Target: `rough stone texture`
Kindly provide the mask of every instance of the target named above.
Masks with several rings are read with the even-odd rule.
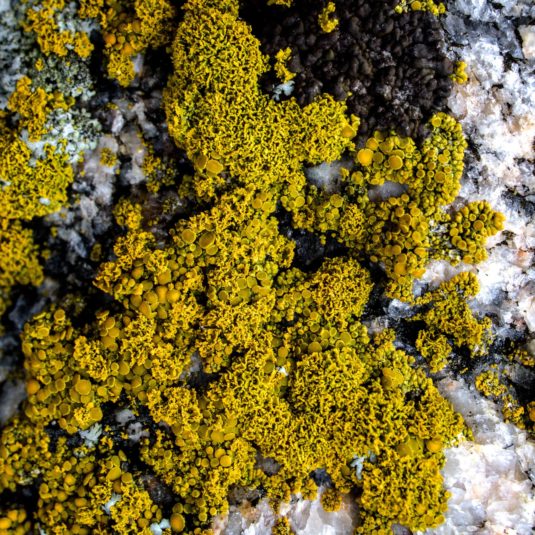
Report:
[[[469,141],[465,174],[458,204],[484,198],[506,215],[505,230],[488,241],[489,259],[475,268],[481,285],[481,291],[474,301],[477,310],[494,316],[499,335],[517,336],[526,330],[535,333],[535,269],[533,260],[535,249],[535,177],[534,173],[535,107],[535,64],[524,56],[522,44],[517,31],[529,17],[535,15],[535,6],[530,2],[467,2],[459,0],[451,3],[444,24],[453,47],[467,63],[468,83],[456,87],[449,101],[452,112],[461,122]],[[437,262],[428,271],[422,282],[435,283],[452,274],[453,269]]]
[[[476,533],[482,535],[507,534],[527,535],[531,533],[535,520],[535,495],[533,489],[535,478],[535,444],[527,439],[527,434],[511,424],[504,423],[496,407],[460,381],[445,379],[439,383],[440,392],[451,401],[457,411],[461,413],[474,433],[474,442],[466,442],[457,447],[446,450],[446,464],[443,470],[445,485],[452,494],[445,523],[437,529],[425,531],[426,535],[448,535],[454,533]]]

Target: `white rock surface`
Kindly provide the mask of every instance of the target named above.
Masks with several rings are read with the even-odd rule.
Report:
[[[351,535],[356,526],[357,508],[351,498],[345,498],[339,511],[333,513],[325,512],[320,503],[320,497],[323,489],[319,489],[317,500],[311,501],[303,500],[298,497],[293,498],[292,503],[281,506],[280,514],[288,519],[296,535]],[[214,526],[215,535],[268,535],[276,520],[276,516],[266,499],[262,499],[256,507],[248,505],[237,507],[231,507],[228,516],[216,519]]]
[[[533,260],[535,251],[535,175],[533,171],[535,160],[534,144],[535,136],[535,70],[532,62],[526,62],[524,49],[533,37],[533,26],[518,27],[521,41],[515,31],[516,17],[534,17],[535,3],[528,1],[457,0],[448,6],[449,12],[445,19],[445,26],[454,45],[454,49],[467,64],[468,84],[457,86],[448,102],[453,114],[460,120],[473,148],[467,160],[466,176],[456,205],[475,200],[484,199],[506,215],[505,230],[488,241],[489,259],[475,267],[459,266],[477,272],[482,290],[474,301],[474,308],[483,314],[493,314],[499,335],[507,334],[514,336],[524,331],[535,332],[535,272]],[[433,263],[424,278],[424,282],[438,283],[460,270]]]
[[[522,40],[522,48],[525,58],[529,60],[535,59],[535,25],[531,25],[529,26],[520,26],[519,30]]]
[[[535,524],[535,495],[533,485],[535,478],[535,443],[527,439],[527,434],[511,424],[504,423],[495,405],[459,381],[445,379],[438,384],[443,395],[451,401],[455,409],[462,414],[474,432],[474,442],[466,442],[457,447],[446,450],[446,463],[443,472],[446,487],[451,493],[448,510],[445,516],[446,522],[436,529],[425,531],[426,535],[447,535],[471,533],[481,535],[530,535]]]

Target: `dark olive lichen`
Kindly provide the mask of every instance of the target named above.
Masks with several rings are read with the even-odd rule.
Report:
[[[293,94],[301,105],[308,104],[321,93],[329,93],[337,100],[347,100],[348,110],[362,119],[361,134],[370,134],[376,129],[387,131],[393,128],[403,135],[420,136],[424,133],[424,125],[434,111],[444,108],[452,87],[453,64],[444,54],[440,44],[443,39],[441,27],[435,16],[427,11],[437,14],[444,10],[433,2],[368,1],[324,0],[312,4],[306,0],[295,0],[290,7],[271,6],[263,0],[245,1],[242,10],[246,19],[252,23],[254,31],[261,41],[263,50],[274,58],[280,50],[290,49],[291,56],[286,64],[293,74]],[[271,88],[282,80],[270,76],[267,86]]]

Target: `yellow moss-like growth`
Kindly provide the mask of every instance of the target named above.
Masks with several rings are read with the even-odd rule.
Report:
[[[228,4],[237,8],[239,2],[214,2],[209,8],[202,2],[189,2],[185,4],[184,22],[180,25],[173,46],[173,62],[175,70],[164,95],[164,105],[168,118],[169,130],[177,145],[185,150],[197,169],[194,181],[195,193],[201,199],[213,199],[217,193],[225,190],[229,181],[244,185],[261,184],[264,191],[274,188],[288,193],[288,201],[283,201],[286,206],[292,201],[301,205],[302,193],[306,181],[302,169],[303,162],[318,163],[337,159],[346,148],[352,147],[351,139],[344,137],[347,127],[356,132],[357,120],[348,121],[344,115],[345,105],[329,96],[323,96],[302,110],[293,99],[278,104],[261,92],[258,81],[268,67],[267,58],[261,55],[258,42],[247,25],[236,18],[236,14],[228,9]]]
[[[293,4],[293,0],[267,0],[268,5],[280,5],[288,7],[292,5]]]
[[[107,167],[114,168],[117,163],[118,159],[117,154],[108,148],[103,148],[101,151],[100,160],[100,164]]]
[[[17,485],[24,485],[29,483],[34,477],[38,477],[42,473],[38,466],[43,466],[51,459],[52,455],[49,451],[49,438],[42,426],[35,426],[24,418],[15,417],[11,422],[2,429],[0,445],[0,492],[7,490],[15,491]]]
[[[38,250],[33,241],[33,236],[31,231],[24,228],[19,221],[10,221],[0,217],[0,318],[10,303],[9,295],[11,288],[17,284],[31,284],[37,286],[42,283],[43,277],[42,269],[39,263]]]
[[[441,335],[448,337],[456,347],[467,347],[473,355],[484,354],[492,338],[490,330],[491,322],[489,318],[477,320],[466,301],[478,293],[479,285],[476,276],[469,272],[463,272],[448,281],[444,282],[435,290],[416,300],[416,304],[426,306],[428,310],[415,315],[412,319],[424,321],[429,329],[428,337],[439,339]]]
[[[428,11],[434,15],[437,16],[444,14],[446,12],[446,8],[445,4],[441,2],[439,3],[432,0],[401,0],[395,8],[395,11],[398,13],[406,12],[410,10],[415,11]]]
[[[507,388],[500,380],[500,376],[495,366],[490,369],[479,374],[475,380],[475,386],[484,396],[497,398],[507,393]]]
[[[163,186],[171,186],[177,178],[176,173],[172,167],[158,156],[156,154],[153,146],[149,144],[145,144],[146,152],[142,166],[142,170],[146,177],[147,181],[147,189],[152,193],[157,193]]]
[[[110,77],[116,79],[120,85],[127,87],[133,80],[135,73],[133,60],[135,56],[143,52],[148,48],[156,48],[168,44],[172,38],[173,20],[176,16],[176,9],[172,2],[165,0],[135,0],[131,1],[93,0],[81,0],[79,14],[83,18],[95,18],[100,24],[108,58],[107,70]]]
[[[456,61],[455,63],[454,72],[450,76],[453,81],[458,84],[465,84],[468,80],[468,76],[466,72],[466,68],[467,66],[466,62],[462,61]]]
[[[59,93],[48,93],[40,87],[33,87],[30,79],[24,75],[18,81],[15,90],[8,99],[7,108],[12,113],[16,128],[8,126],[9,113],[0,111],[0,220],[0,245],[3,253],[0,265],[0,318],[10,303],[10,289],[15,284],[40,284],[43,276],[38,261],[38,251],[33,242],[32,233],[24,228],[21,220],[29,221],[36,217],[44,216],[58,209],[67,198],[66,190],[73,180],[73,172],[63,152],[62,140],[58,140],[58,146],[45,145],[41,156],[36,156],[30,147],[32,142],[39,142],[43,135],[47,134],[49,115],[56,110],[66,110],[74,103]]]
[[[283,82],[287,82],[291,80],[295,77],[295,73],[292,72],[288,69],[287,64],[291,57],[291,51],[290,47],[285,49],[281,49],[275,56],[276,61],[274,67],[276,73],[279,79]]]
[[[294,533],[287,518],[283,517],[283,518],[278,519],[273,527],[271,534],[274,535],[291,535]]]
[[[0,192],[0,205],[3,217],[10,219],[19,218],[29,220],[35,217],[41,217],[57,210],[67,199],[66,189],[73,182],[73,173],[64,156],[55,152],[51,149],[47,150],[45,158],[32,162],[30,151],[25,143],[15,134],[0,126],[2,140],[0,144],[0,171],[4,184]]]
[[[0,173],[3,183],[0,193],[0,206],[3,217],[10,219],[20,218],[29,220],[35,217],[43,216],[57,210],[66,199],[66,189],[73,180],[73,171],[60,151],[48,146],[45,158],[33,160],[30,149],[15,130],[11,130],[7,125],[4,116],[0,116]],[[27,78],[22,78],[17,85],[17,89],[10,99],[9,104],[11,110],[20,116],[20,129],[26,128],[31,139],[37,140],[45,131],[46,116],[58,105],[62,108],[66,103],[61,97],[49,95],[40,89],[34,91],[30,89],[31,81]]]
[[[354,172],[342,172],[343,194],[334,211],[325,199],[326,195],[310,187],[303,207],[299,209],[293,220],[297,226],[321,233],[330,232],[351,249],[351,253],[359,257],[364,251],[371,261],[381,264],[389,280],[386,290],[387,296],[413,303],[413,281],[424,274],[429,259],[459,260],[460,253],[465,261],[475,263],[485,258],[484,242],[503,227],[504,216],[493,211],[487,202],[471,203],[451,217],[446,211],[447,205],[454,200],[459,190],[466,144],[460,124],[443,113],[438,113],[429,120],[430,134],[419,148],[410,138],[376,132],[368,139],[363,147],[355,151],[354,159],[357,166]],[[385,199],[380,196],[372,202],[368,196],[369,188],[381,190],[392,186],[386,182],[399,184],[397,195]],[[451,251],[452,247],[457,247],[458,251]]]
[[[327,4],[321,12],[318,17],[318,22],[320,27],[325,33],[329,33],[335,30],[339,23],[338,19],[334,15],[336,8],[334,2],[328,2]]]
[[[73,445],[67,443],[66,437],[55,434],[56,439],[52,442],[42,425],[35,425],[24,419],[15,419],[2,430],[0,453],[0,492],[6,489],[15,490],[17,485],[29,485],[34,478],[39,478],[37,508],[32,519],[44,531],[54,534],[71,533],[79,535],[88,535],[92,533],[107,533],[111,530],[122,535],[133,533],[143,533],[150,535],[149,523],[160,521],[161,513],[141,484],[138,473],[126,469],[129,463],[127,456],[104,434],[97,433],[93,445]],[[29,533],[29,520],[22,511],[5,511],[0,511],[0,529],[6,529],[6,533]],[[27,529],[21,532],[21,526]]]
[[[504,215],[494,211],[486,201],[476,201],[468,204],[462,208],[452,216],[452,220],[449,226],[449,236],[456,253],[465,263],[472,264],[479,263],[487,258],[487,253],[484,247],[485,242],[487,238],[495,234],[503,229]]]
[[[32,522],[28,519],[28,515],[24,509],[8,508],[0,510],[0,535],[24,535],[32,531]]]
[[[57,20],[57,16],[66,6],[65,0],[42,0],[37,7],[30,7],[26,12],[26,19],[23,25],[25,31],[34,33],[41,50],[45,55],[55,54],[62,57],[66,56],[71,50],[83,58],[88,57],[93,50],[93,46],[90,41],[87,33],[82,31],[75,31],[67,29],[61,30]]]
[[[443,369],[447,363],[451,351],[451,347],[448,342],[447,338],[443,335],[423,330],[418,333],[418,337],[416,341],[416,348],[428,362],[432,373],[435,373]]]
[[[121,491],[119,500],[115,506],[111,508],[111,516],[113,529],[122,534],[134,533],[145,535],[150,535],[153,533],[149,527],[153,522],[158,523],[161,519],[161,512],[158,506],[154,504],[146,490],[136,485],[131,477],[125,481],[121,481],[120,489]],[[132,512],[138,513],[132,516]]]
[[[496,365],[491,365],[488,369],[480,373],[475,379],[475,386],[484,396],[491,399],[497,403],[501,410],[505,421],[513,423],[521,429],[526,429],[532,434],[534,430],[535,414],[534,408],[535,402],[521,403],[509,379],[511,369],[507,368],[501,369]],[[533,366],[533,357],[531,357],[523,350],[515,349],[510,356],[511,360],[519,362],[524,366]]]
[[[375,464],[368,463],[363,476],[363,486],[364,492],[362,497],[363,523],[356,531],[363,534],[374,533],[386,535],[391,532],[391,524],[394,520],[414,531],[439,526],[444,520],[443,514],[447,509],[447,501],[450,495],[442,487],[442,478],[439,472],[442,462],[440,457],[426,457],[421,454],[400,456],[394,451],[390,451]],[[389,484],[384,484],[386,478]]]
[[[342,494],[334,489],[328,488],[322,494],[320,499],[323,509],[328,512],[334,512],[339,510],[341,506],[342,502]]]
[[[371,240],[366,243],[366,250],[373,262],[383,262],[388,278],[392,281],[389,287],[389,295],[396,298],[411,301],[413,280],[423,275],[428,257],[428,250],[430,246],[429,224],[427,219],[418,206],[406,193],[399,197],[392,197],[388,201],[376,203],[374,211],[369,208],[368,213],[373,213],[367,219],[368,227]]]
[[[32,82],[30,78],[23,76],[17,82],[16,88],[10,97],[8,103],[8,109],[12,112],[17,114],[19,121],[18,126],[20,131],[27,130],[29,141],[38,141],[47,131],[45,126],[49,114],[56,109],[61,109],[65,110],[72,106],[73,101],[69,99],[65,99],[63,95],[59,93],[48,93],[40,87],[32,88]]]
[[[451,117],[443,113],[438,113],[432,117],[429,123],[431,132],[424,142],[421,149],[422,157],[421,161],[416,167],[416,177],[421,179],[410,185],[409,191],[415,199],[423,213],[428,217],[436,217],[440,208],[452,202],[460,191],[460,181],[464,168],[464,154],[467,144],[462,132],[462,126]]]

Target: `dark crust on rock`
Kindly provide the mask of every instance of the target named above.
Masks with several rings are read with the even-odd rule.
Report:
[[[336,16],[339,21],[338,27],[330,33],[322,32],[317,18],[327,1],[311,3],[307,0],[295,0],[293,7],[267,6],[265,0],[250,0],[244,3],[242,15],[252,26],[255,34],[261,41],[263,51],[273,57],[281,49],[291,48],[292,56],[288,64],[291,71],[296,73],[293,95],[301,105],[306,105],[322,92],[330,93],[338,101],[347,97],[348,110],[362,119],[360,134],[368,135],[376,129],[386,131],[393,129],[400,134],[420,138],[425,134],[424,125],[433,112],[444,108],[452,89],[452,81],[449,76],[454,66],[444,53],[444,36],[439,20],[429,13],[420,11],[398,14],[394,10],[397,0],[341,0],[336,2]],[[270,92],[278,82],[272,72],[265,80],[265,89]]]

